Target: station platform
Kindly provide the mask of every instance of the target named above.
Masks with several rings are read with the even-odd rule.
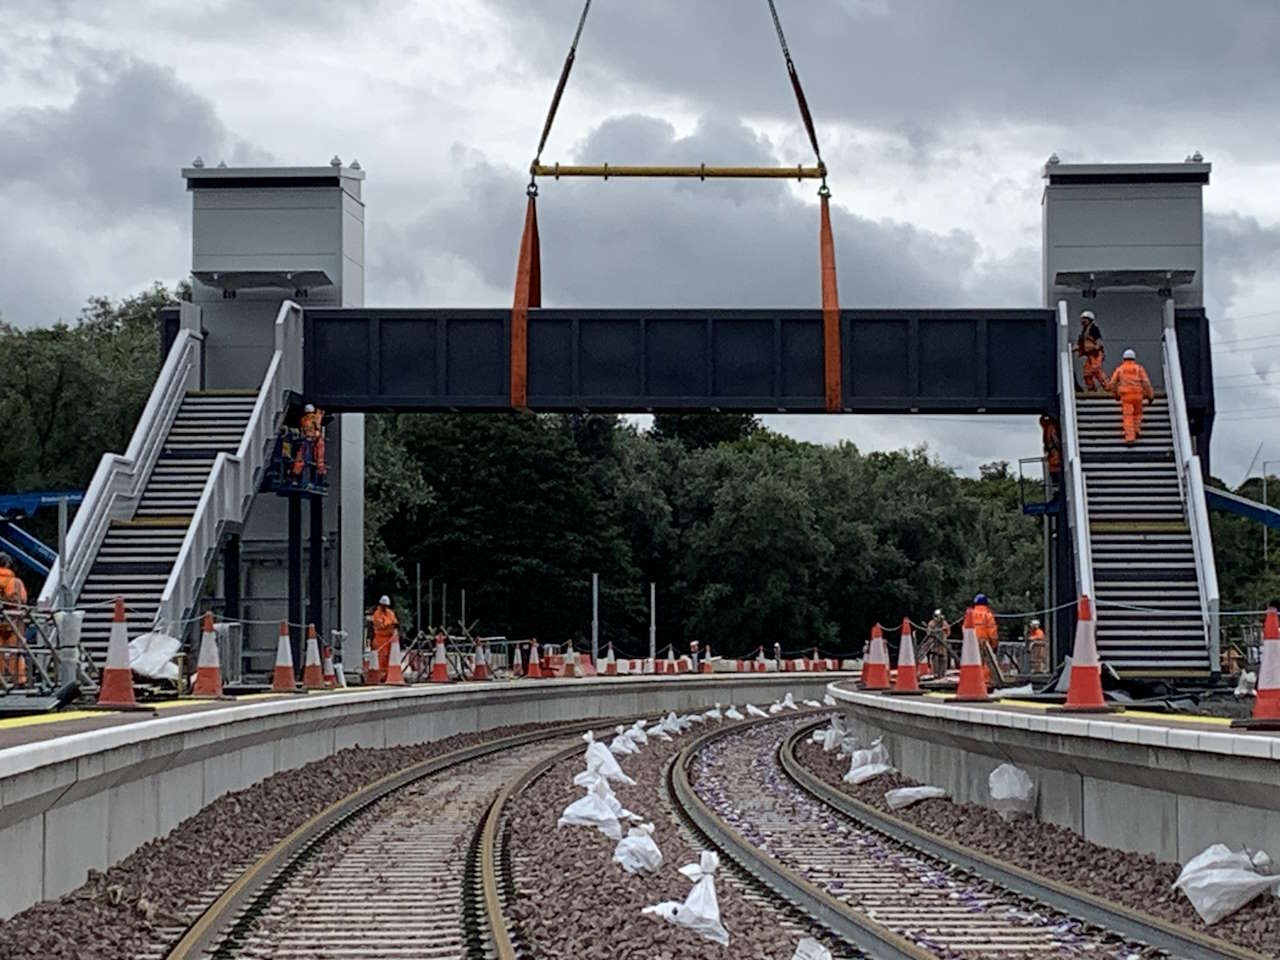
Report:
[[[519,724],[703,710],[715,703],[767,705],[791,692],[795,699],[821,699],[835,673],[744,673],[729,672],[383,686],[301,694],[254,694],[221,701],[182,700],[150,704],[155,712],[76,712],[0,720],[0,862],[28,865],[0,889],[0,920],[40,900],[59,896],[83,884],[88,869],[105,869],[225,794],[351,747],[378,748],[428,742],[453,735]]]
[[[1009,762],[1029,772],[1037,787],[1037,818],[1067,827],[1103,846],[1152,854],[1166,861],[1183,863],[1213,842],[1280,852],[1280,733],[1234,729],[1226,718],[1133,710],[1104,714],[1071,714],[1053,711],[1052,705],[1013,698],[991,703],[955,703],[944,693],[905,698],[858,690],[854,679],[831,682],[829,688],[858,736],[885,739],[892,762],[907,778],[944,788],[957,801],[992,806],[988,777],[997,766]]]

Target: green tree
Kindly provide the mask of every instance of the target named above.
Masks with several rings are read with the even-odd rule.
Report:
[[[734,414],[719,413],[715,414],[654,414],[652,433],[659,439],[678,441],[691,450],[697,450],[723,443],[730,443],[746,439],[763,428],[757,417],[750,414]]]

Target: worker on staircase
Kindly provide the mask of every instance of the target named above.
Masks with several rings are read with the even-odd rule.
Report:
[[[324,428],[325,416],[324,412],[308,402],[304,407],[299,423],[299,431],[301,435],[301,441],[298,445],[293,465],[294,477],[301,476],[307,459],[313,464],[314,480],[321,480],[326,474]]]
[[[1122,409],[1124,441],[1128,444],[1134,443],[1141,433],[1144,401],[1147,405],[1154,401],[1154,393],[1147,372],[1137,361],[1135,351],[1126,348],[1121,365],[1112,373],[1107,385],[1110,392],[1119,400]]]
[[[1033,618],[1030,622],[1026,640],[1028,649],[1030,670],[1031,674],[1043,674],[1048,672],[1048,651],[1046,637],[1039,620]]]
[[[390,650],[393,638],[399,627],[398,620],[387,595],[383,595],[371,612],[369,618],[372,631],[372,647],[377,657],[377,675],[366,682],[381,683],[386,676],[390,658]]]
[[[1055,418],[1046,414],[1042,414],[1039,419],[1042,430],[1042,440],[1047,470],[1051,478],[1057,478],[1062,472],[1062,442],[1059,424]]]
[[[13,569],[13,559],[6,553],[0,552],[0,599],[3,603],[5,616],[0,619],[0,649],[15,651],[0,653],[0,672],[6,681],[20,685],[25,684],[27,677],[27,665],[14,624],[22,625],[28,597],[25,585]]]
[[[1093,311],[1085,310],[1080,315],[1081,329],[1073,352],[1083,357],[1083,370],[1084,390],[1089,391],[1101,391],[1107,389],[1107,379],[1103,367],[1105,356],[1102,334]]]

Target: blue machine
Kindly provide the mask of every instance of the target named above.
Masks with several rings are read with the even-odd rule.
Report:
[[[0,494],[0,546],[17,560],[42,576],[47,576],[52,565],[57,560],[57,552],[18,526],[15,521],[32,517],[43,507],[56,507],[64,498],[69,506],[79,505],[83,499],[83,491],[63,491],[59,492],[31,492],[16,494]]]

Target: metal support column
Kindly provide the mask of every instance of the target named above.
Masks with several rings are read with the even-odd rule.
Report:
[[[310,522],[308,557],[308,622],[314,626],[319,637],[324,637],[322,621],[323,606],[324,560],[323,537],[323,524],[324,502],[323,497],[310,497],[308,509]]]
[[[302,522],[301,499],[295,495],[287,498],[288,504],[288,616],[294,670],[299,676],[303,660],[303,634],[300,626],[303,614],[302,535]]]
[[[240,567],[241,549],[241,540],[239,535],[232,534],[228,536],[223,548],[223,583],[224,605],[222,616],[225,621],[237,621],[241,619]]]

